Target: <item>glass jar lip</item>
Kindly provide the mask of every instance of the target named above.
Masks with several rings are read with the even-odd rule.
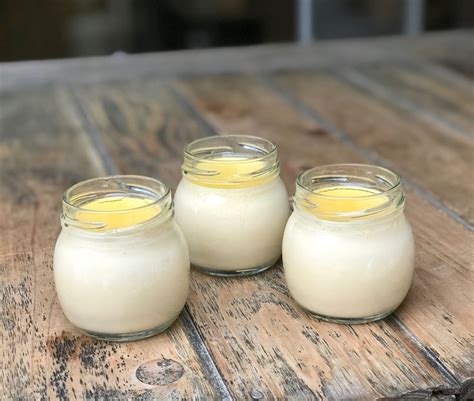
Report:
[[[349,200],[356,199],[361,200],[385,195],[389,195],[401,189],[401,178],[399,174],[387,168],[375,165],[354,163],[342,163],[340,164],[329,164],[317,166],[307,170],[299,174],[296,180],[296,187],[299,188],[308,193],[313,197],[331,200],[333,199],[342,200]],[[314,188],[310,188],[303,183],[303,179],[309,177],[313,176],[318,172],[322,172],[329,169],[360,169],[361,171],[369,169],[381,173],[383,173],[393,179],[393,181],[389,182],[389,187],[380,189],[372,194],[361,196],[339,196],[318,193],[314,192]],[[322,173],[320,177],[329,176],[331,175]]]
[[[166,184],[159,180],[150,177],[138,175],[110,175],[112,176],[97,177],[82,181],[79,182],[73,185],[63,192],[62,199],[63,203],[74,210],[90,212],[100,215],[114,213],[114,214],[135,211],[156,206],[161,203],[169,197],[171,193],[171,189]],[[156,195],[156,198],[146,205],[121,209],[120,211],[114,210],[99,210],[86,208],[71,201],[71,194],[73,191],[91,184],[110,181],[114,181],[122,185],[131,185],[131,183],[127,184],[127,181],[132,181],[134,180],[143,181],[143,184],[148,183],[153,184],[150,186],[145,186],[150,190],[150,193]],[[159,193],[158,191],[151,188],[153,185],[163,189],[163,193]],[[131,186],[126,189],[131,189]]]
[[[217,135],[209,136],[195,140],[186,145],[184,149],[184,156],[194,161],[199,161],[206,160],[206,162],[213,163],[213,162],[221,164],[224,163],[252,163],[256,161],[262,161],[275,156],[277,152],[277,148],[275,144],[269,140],[260,137],[249,135],[239,135],[234,134],[230,135]],[[225,146],[230,142],[241,146],[243,141],[247,141],[256,145],[253,149],[258,149],[262,154],[255,157],[243,158],[239,160],[227,160],[224,158],[218,160],[206,159],[197,155],[192,149],[198,145],[206,144],[206,142],[210,142],[221,139],[222,139],[222,145]],[[257,145],[259,144],[268,146],[268,150]]]

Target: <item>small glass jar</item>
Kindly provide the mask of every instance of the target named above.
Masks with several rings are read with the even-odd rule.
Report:
[[[342,164],[316,167],[301,174],[296,181],[296,192],[294,198],[294,210],[286,226],[283,243],[283,259],[284,273],[290,293],[303,308],[318,318],[338,323],[361,323],[379,320],[390,314],[401,304],[409,289],[413,277],[415,246],[411,227],[404,215],[405,198],[398,175],[384,168],[368,165]]]
[[[172,324],[185,305],[189,287],[190,265],[188,251],[184,236],[174,220],[170,189],[158,180],[137,176],[114,176],[93,179],[76,184],[63,194],[63,212],[61,218],[62,229],[57,241],[54,254],[54,275],[57,293],[62,309],[69,320],[86,334],[99,339],[114,341],[135,340],[151,336],[164,330]]]
[[[183,177],[176,191],[175,198],[176,219],[186,238],[190,252],[191,263],[198,269],[208,274],[230,276],[256,274],[269,268],[279,259],[284,228],[289,215],[289,204],[287,191],[279,176],[279,162],[275,145],[264,139],[256,137],[231,135],[207,137],[193,142],[185,147],[182,169]]]

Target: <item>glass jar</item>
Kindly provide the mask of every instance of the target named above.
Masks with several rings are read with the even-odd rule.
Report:
[[[164,330],[171,325],[183,309],[188,295],[190,268],[188,251],[184,236],[174,220],[170,189],[160,181],[145,177],[133,176],[114,176],[93,179],[76,184],[63,194],[63,212],[61,218],[62,229],[57,241],[54,254],[54,277],[59,301],[67,318],[84,333],[96,338],[113,341],[135,340],[151,336]]]
[[[290,293],[303,308],[318,318],[338,323],[364,323],[384,318],[398,307],[408,292],[413,277],[415,246],[411,227],[404,214],[405,197],[401,187],[400,177],[388,169],[370,165],[342,164],[316,167],[301,174],[296,181],[296,192],[294,198],[294,210],[286,226],[283,243],[283,259],[284,273]]]
[[[231,135],[207,137],[193,142],[185,147],[182,169],[183,177],[177,189],[175,196],[176,219],[186,238],[190,252],[191,263],[198,269],[208,274],[229,276],[254,274],[268,269],[279,259],[284,228],[289,215],[289,204],[287,191],[279,176],[279,162],[275,145],[264,139],[256,137]]]

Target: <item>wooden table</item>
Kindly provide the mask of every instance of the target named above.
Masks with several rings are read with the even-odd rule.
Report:
[[[308,47],[286,45],[9,64],[0,66],[0,270],[2,277],[2,380],[0,399],[264,399],[341,399],[414,396],[448,399],[474,397],[472,333],[473,329],[474,113],[474,33],[462,31],[427,35],[415,39],[401,38],[324,42]],[[408,198],[406,211],[415,231],[417,246],[415,279],[407,299],[392,316],[378,323],[355,326],[330,324],[309,318],[289,296],[280,264],[265,273],[249,278],[221,279],[194,272],[188,304],[177,322],[165,333],[140,342],[115,344],[95,341],[80,334],[65,318],[56,299],[52,270],[52,250],[58,233],[61,193],[72,184],[91,177],[120,173],[150,175],[177,187],[183,145],[201,136],[243,132],[268,138],[278,144],[284,182],[292,194],[297,173],[315,165],[339,162],[366,162],[387,166],[401,173]]]

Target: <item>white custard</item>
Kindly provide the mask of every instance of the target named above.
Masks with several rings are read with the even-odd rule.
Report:
[[[296,210],[290,218],[286,228],[283,246],[283,260],[285,276],[289,290],[296,301],[306,309],[320,315],[341,318],[356,318],[373,316],[395,310],[405,298],[411,284],[414,266],[414,243],[409,223],[402,214],[392,220],[378,224],[340,227],[323,222],[306,222],[309,217]]]
[[[285,225],[289,215],[289,206],[287,190],[279,177],[279,164],[276,154],[276,148],[272,143],[260,138],[240,136],[208,137],[194,142],[185,148],[185,158],[183,166],[183,177],[176,191],[175,200],[176,219],[186,238],[190,252],[191,263],[206,273],[228,275],[253,274],[272,266],[281,254],[281,244]]]
[[[384,195],[384,193],[356,186],[335,186],[313,191],[315,195],[308,194],[295,196],[295,209],[286,226],[283,243],[283,262],[285,278],[291,295],[303,308],[320,317],[338,321],[359,322],[376,320],[394,311],[401,303],[409,290],[413,275],[415,246],[411,227],[403,213],[403,202],[397,194]]]
[[[178,186],[175,197],[176,220],[186,236],[192,263],[198,266],[223,271],[245,270],[273,264],[280,256],[284,228],[289,215],[288,195],[284,185],[279,177],[275,177],[273,180],[264,184],[251,187],[231,189],[223,188],[212,188],[198,185],[184,178]]]
[[[70,217],[63,217],[63,227],[56,244],[54,256],[54,276],[58,298],[65,315],[74,325],[93,336],[113,340],[142,338],[165,329],[176,319],[184,306],[188,294],[190,267],[188,251],[184,237],[174,220],[171,211],[171,198],[157,203],[137,195],[121,195],[97,196],[94,200],[84,203]]]

